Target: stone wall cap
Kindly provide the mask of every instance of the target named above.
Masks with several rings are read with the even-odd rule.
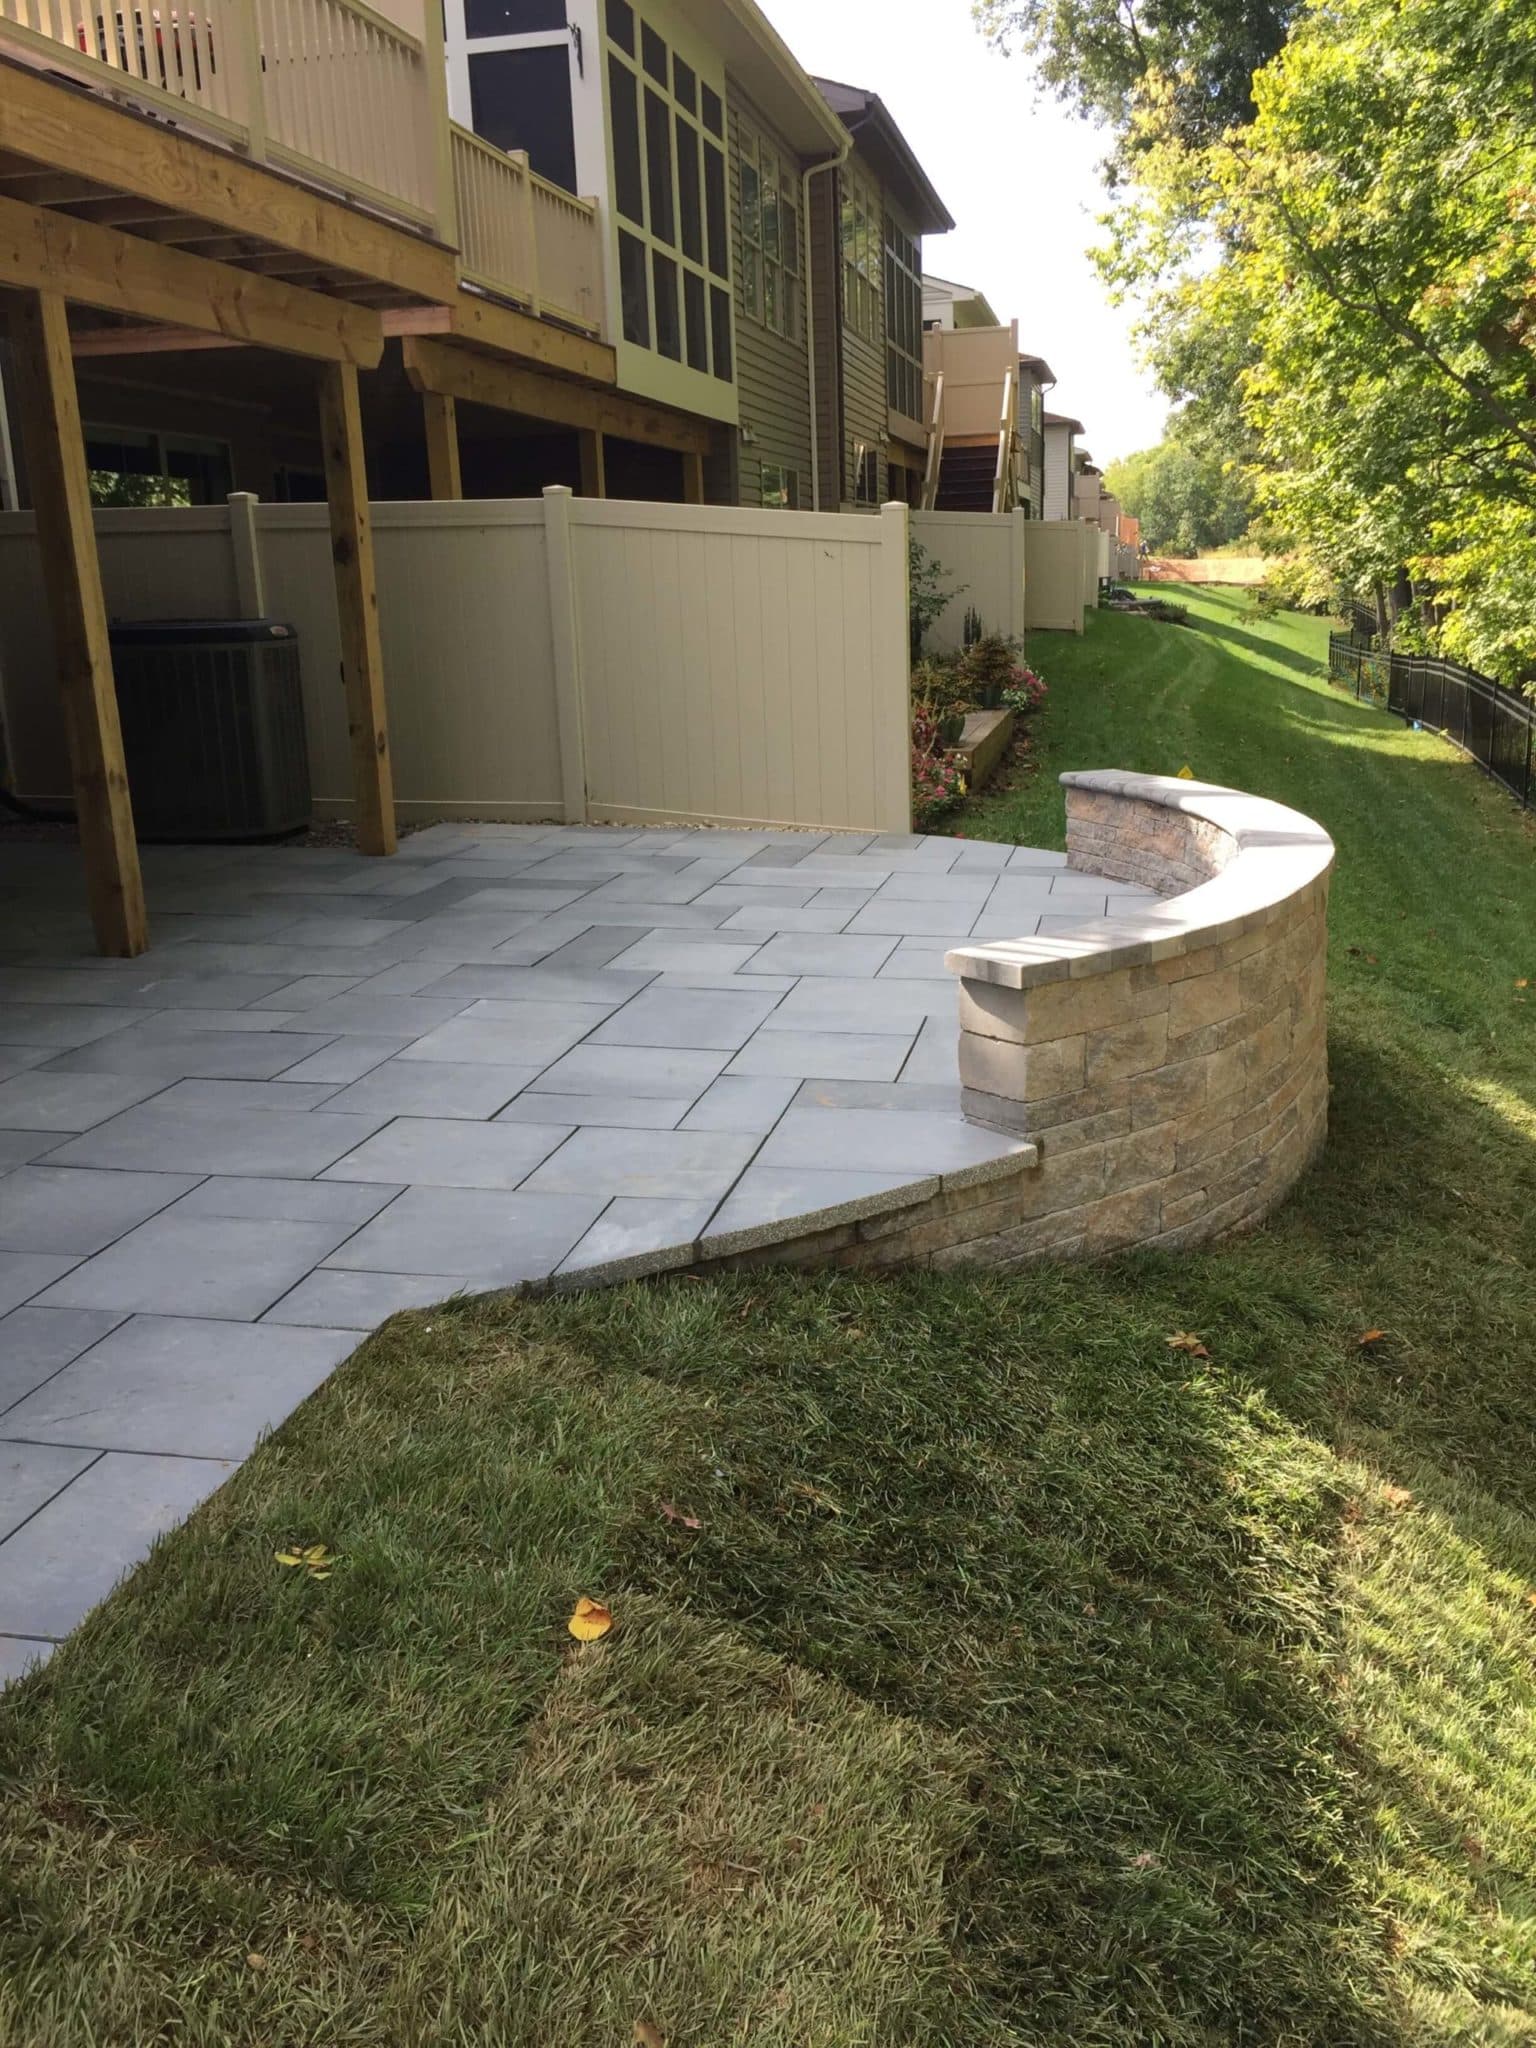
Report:
[[[1234,844],[1228,862],[1214,878],[1139,912],[1089,920],[1046,936],[995,941],[948,951],[945,964],[960,977],[1017,989],[1121,969],[1223,942],[1259,925],[1331,870],[1335,850],[1331,838],[1313,819],[1271,800],[1215,784],[1117,770],[1064,772],[1059,779],[1066,788],[1159,806],[1211,825]]]

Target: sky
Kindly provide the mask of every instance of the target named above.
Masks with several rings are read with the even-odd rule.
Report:
[[[987,46],[971,18],[970,0],[758,0],[806,71],[879,92],[958,225],[951,234],[924,238],[925,269],[982,289],[1001,320],[1019,319],[1021,348],[1047,358],[1059,381],[1046,406],[1084,421],[1088,449],[1101,464],[1157,443],[1168,408],[1138,363],[1131,337],[1132,309],[1111,307],[1088,255],[1105,202],[1096,167],[1106,148],[1102,133],[1038,94],[1026,59],[999,55]]]

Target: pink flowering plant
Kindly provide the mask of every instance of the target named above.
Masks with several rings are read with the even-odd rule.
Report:
[[[1023,664],[1014,666],[1009,683],[1002,692],[1001,703],[1021,718],[1027,718],[1040,709],[1047,695],[1047,684],[1033,671]]]
[[[940,724],[931,705],[920,699],[913,704],[912,757],[913,815],[916,829],[925,830],[964,798],[967,792],[966,762],[961,752],[941,744]]]

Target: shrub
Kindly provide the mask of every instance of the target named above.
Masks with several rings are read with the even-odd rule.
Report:
[[[957,672],[961,684],[971,702],[985,709],[994,709],[1001,703],[1003,691],[1013,684],[1017,670],[1016,653],[1010,642],[998,635],[987,635],[968,647],[959,662]]]
[[[958,683],[953,664],[929,659],[919,664],[912,672],[912,693],[914,705],[922,704],[936,726],[941,745],[952,745],[959,739],[968,707],[966,698]]]
[[[963,799],[967,791],[966,766],[963,756],[943,743],[939,724],[927,703],[921,699],[914,701],[912,729],[912,770],[913,816],[916,829],[925,830]]]
[[[1018,718],[1027,718],[1040,708],[1047,694],[1047,684],[1027,666],[1015,666],[1012,682],[1003,690],[1001,702],[1004,707],[1013,711]]]
[[[915,663],[921,659],[923,642],[929,629],[948,607],[953,598],[964,593],[967,586],[949,584],[944,566],[927,552],[921,543],[914,538],[909,540],[909,630],[911,659]]]

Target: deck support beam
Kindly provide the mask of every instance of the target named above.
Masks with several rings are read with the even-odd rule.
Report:
[[[387,716],[384,693],[375,568],[356,367],[349,363],[329,363],[320,372],[320,419],[340,636],[342,681],[345,692],[353,774],[357,843],[362,852],[379,855],[393,854],[397,844]]]
[[[413,388],[419,392],[433,391],[473,403],[580,430],[601,432],[647,445],[703,455],[712,443],[709,423],[671,412],[643,401],[599,390],[428,337],[406,334],[401,341],[404,369]]]
[[[65,300],[58,292],[30,290],[16,294],[9,323],[18,403],[45,590],[53,631],[89,906],[99,948],[107,956],[135,957],[148,947],[147,920],[123,749]]]
[[[580,493],[583,497],[601,499],[607,497],[604,437],[602,429],[578,430],[578,440],[580,463]]]
[[[683,457],[684,503],[700,504],[704,502],[703,456],[697,453],[685,453]]]
[[[455,399],[450,395],[428,391],[421,394],[423,409],[430,492],[433,500],[460,500],[463,495]]]

